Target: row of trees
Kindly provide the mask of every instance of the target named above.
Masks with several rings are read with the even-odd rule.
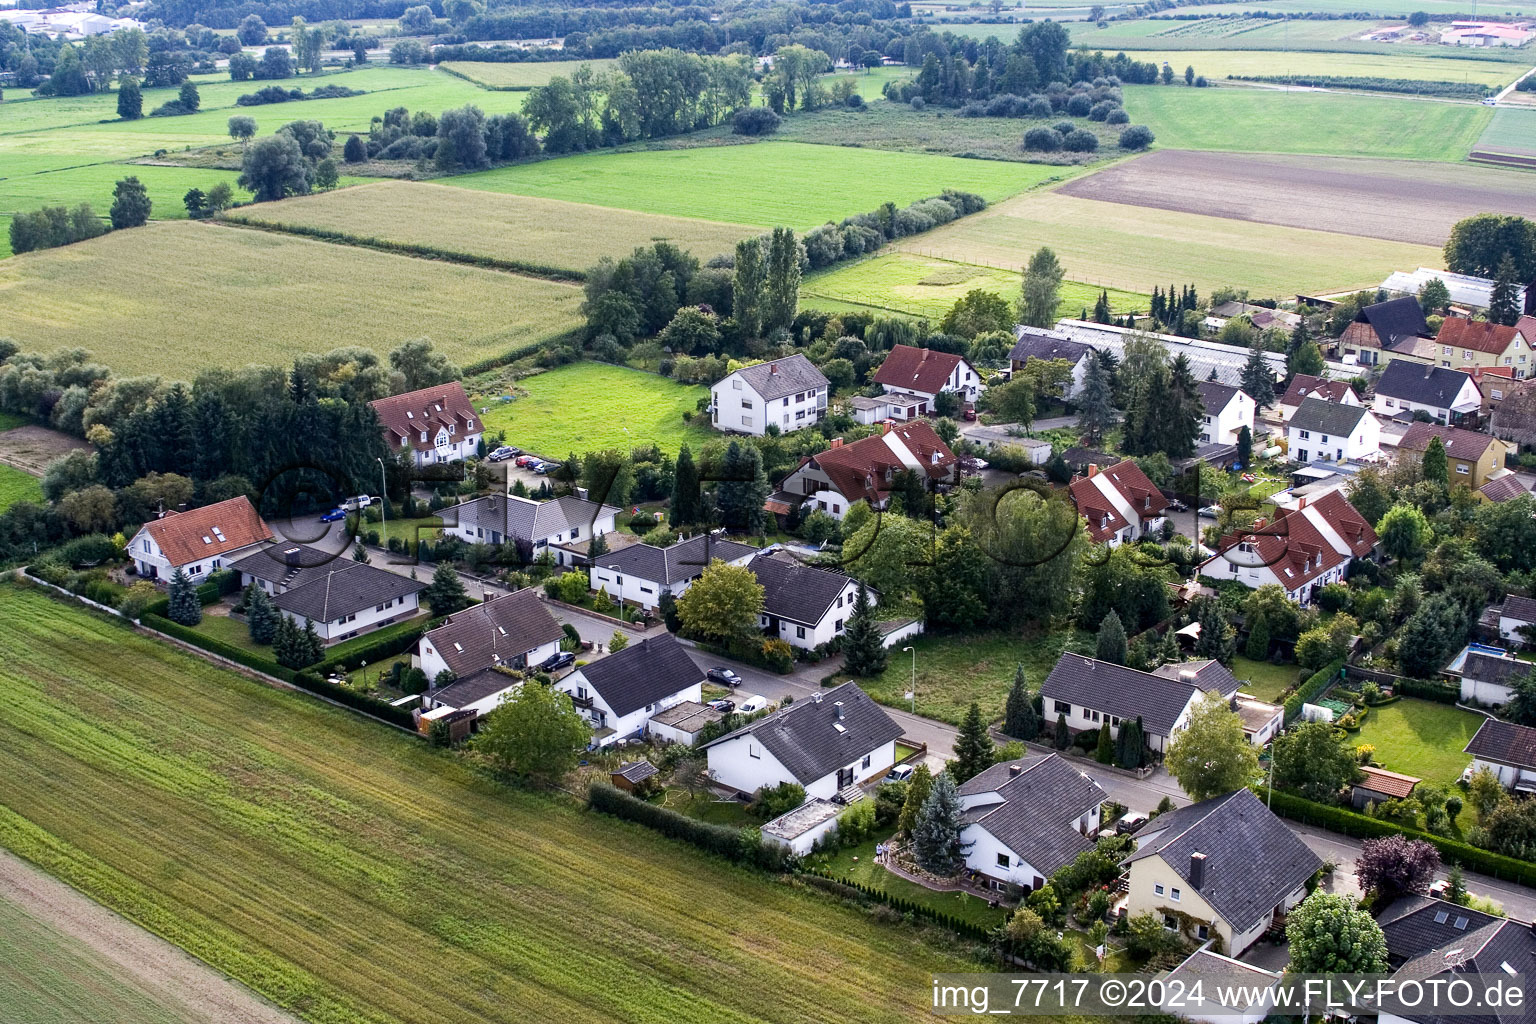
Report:
[[[14,214],[9,225],[9,240],[14,254],[66,245],[100,236],[110,230],[137,227],[146,223],[152,210],[152,202],[144,185],[135,175],[117,181],[114,190],[114,200],[109,213],[109,224],[103,224],[88,204],[82,203],[70,210],[60,206],[45,207],[35,211]]]

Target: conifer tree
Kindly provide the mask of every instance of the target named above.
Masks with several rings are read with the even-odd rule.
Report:
[[[989,735],[978,704],[973,702],[961,724],[954,746],[956,756],[947,769],[958,783],[964,783],[994,763],[994,745]]]
[[[250,637],[253,643],[267,645],[272,643],[276,632],[280,616],[266,591],[254,582],[246,588],[245,600],[247,623]]]
[[[174,572],[169,586],[168,605],[168,617],[173,621],[185,626],[194,626],[202,621],[201,603],[196,586],[183,569],[177,568]]]
[[[872,613],[866,586],[861,582],[858,588],[852,613],[846,625],[844,638],[845,670],[850,674],[864,677],[877,675],[885,670],[887,654],[882,635]]]
[[[927,799],[933,785],[933,777],[926,764],[919,764],[908,783],[907,793],[897,824],[897,832],[904,835],[910,834],[918,820],[923,806]]]
[[[1512,256],[1506,253],[1499,265],[1495,275],[1487,314],[1489,322],[1504,325],[1514,325],[1522,314],[1518,297],[1521,282],[1518,279],[1518,271]]]
[[[1096,753],[1096,760],[1101,763],[1110,764],[1114,759],[1114,747],[1109,723],[1105,721],[1101,725],[1099,732]]]
[[[1117,612],[1111,609],[1104,617],[1100,624],[1097,635],[1096,656],[1098,660],[1111,662],[1118,665],[1126,665],[1128,650],[1128,643],[1125,631]]]
[[[919,866],[936,875],[947,877],[958,871],[971,844],[961,842],[961,822],[962,808],[955,781],[945,772],[934,779],[932,788],[923,804],[912,832],[915,857]]]
[[[1257,409],[1262,411],[1275,403],[1274,374],[1264,356],[1262,346],[1256,341],[1243,368],[1241,379],[1242,390],[1254,400]]]
[[[1005,704],[1004,731],[1007,735],[1023,740],[1034,740],[1039,734],[1040,722],[1034,708],[1034,703],[1029,692],[1022,664],[1016,668],[1016,674]]]
[[[1089,444],[1098,444],[1114,422],[1113,394],[1108,370],[1098,358],[1090,358],[1084,377],[1083,387],[1078,399],[1078,428]]]
[[[1071,734],[1064,715],[1059,714],[1054,728],[1053,745],[1057,750],[1065,750],[1071,744]]]
[[[690,449],[687,445],[682,445],[675,464],[673,485],[668,515],[669,523],[674,527],[683,527],[701,522],[701,503],[699,474]]]

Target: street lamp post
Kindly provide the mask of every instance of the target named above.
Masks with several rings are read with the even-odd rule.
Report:
[[[907,646],[903,648],[903,652],[910,652],[912,657],[911,660],[912,665],[911,672],[911,688],[909,694],[909,698],[911,701],[911,710],[915,715],[915,647],[911,646]]]
[[[387,474],[381,458],[375,457],[381,471],[381,503],[380,507],[381,517],[381,538],[384,546],[387,551]]]

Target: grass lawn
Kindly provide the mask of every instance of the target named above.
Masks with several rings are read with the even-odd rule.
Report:
[[[924,945],[913,933],[711,857],[638,826],[582,811],[571,801],[495,785],[458,756],[303,695],[270,689],[38,592],[0,588],[0,683],[13,697],[0,710],[0,844],[312,1022],[462,1024],[507,1022],[910,1021],[924,1013],[931,974],[978,966]],[[420,986],[400,984],[424,963],[456,981],[451,998],[424,1000]]]
[[[1179,149],[1354,156],[1442,161],[1463,160],[1493,115],[1493,110],[1482,106],[1340,92],[1300,92],[1240,87],[1193,89],[1156,86],[1126,86],[1124,103],[1133,123],[1144,123],[1154,131],[1159,146]]]
[[[744,804],[734,800],[719,800],[704,792],[695,797],[690,797],[686,790],[671,786],[665,792],[661,802],[666,806],[688,816],[710,823],[731,826],[742,826],[760,823],[748,815]]]
[[[1318,288],[1373,287],[1397,266],[1440,266],[1443,255],[1434,247],[1078,198],[1053,191],[1019,195],[987,210],[895,244],[899,249],[926,257],[1020,268],[1041,244],[1054,248],[1069,280],[1140,293],[1166,281],[1193,282],[1203,294],[1226,284],[1248,288],[1255,295],[1286,295]]]
[[[505,432],[508,443],[550,458],[608,448],[628,448],[654,443],[674,454],[684,442],[698,446],[715,435],[700,418],[698,427],[683,423],[682,413],[695,411],[699,398],[709,393],[703,387],[683,385],[651,373],[602,363],[580,362],[529,377],[518,382],[519,395],[510,403],[498,402],[495,396],[476,394],[475,404],[492,408],[484,417],[488,430]]]
[[[1261,661],[1255,661],[1239,654],[1234,658],[1232,669],[1234,676],[1245,683],[1243,690],[1266,701],[1277,702],[1281,691],[1296,683],[1298,668],[1295,664],[1276,665]]]
[[[7,310],[5,330],[28,350],[51,352],[79,346],[116,371],[188,379],[204,368],[287,364],[297,355],[357,344],[383,355],[408,339],[429,335],[437,350],[460,364],[488,358],[567,332],[579,323],[580,288],[567,284],[215,224],[175,222],[116,232],[85,242],[0,261],[0,306]]]
[[[987,902],[969,893],[935,891],[894,875],[875,862],[875,839],[855,847],[841,849],[829,857],[813,857],[811,864],[823,864],[839,877],[850,879],[892,895],[901,897],[960,919],[990,928],[1003,923],[1009,914],[1005,908],[988,906]]]
[[[922,317],[938,323],[958,299],[977,289],[1001,295],[1012,301],[1017,297],[1023,279],[1020,272],[927,257],[910,252],[890,252],[810,275],[801,286],[802,304],[818,309],[824,299],[840,305],[879,309]],[[1076,317],[1095,304],[1100,290],[1094,286],[1064,281],[1056,314],[1060,317]],[[1150,296],[1110,289],[1109,296],[1112,311],[1118,316],[1149,308]]]
[[[679,149],[586,154],[441,179],[442,183],[469,188],[551,198],[653,213],[769,228],[782,225],[805,231],[824,222],[875,209],[887,200],[902,205],[952,189],[976,192],[993,201],[1016,194],[1062,172],[1060,167],[780,142]]]
[[[260,645],[251,640],[249,628],[246,622],[234,619],[226,614],[212,614],[211,609],[218,606],[204,607],[202,621],[195,627],[197,631],[216,639],[269,659],[275,659],[272,647],[268,645]]]
[[[984,718],[999,718],[1019,664],[1023,664],[1030,688],[1036,691],[1070,640],[1088,642],[1088,636],[1076,630],[1055,630],[1028,638],[1002,631],[960,635],[933,633],[915,637],[917,680],[917,713],[958,725],[972,702],[979,702]],[[911,688],[912,656],[896,650],[889,652],[886,671],[878,677],[859,681],[861,687],[880,703],[907,710],[911,705],[904,695]]]
[[[43,498],[40,479],[24,471],[5,464],[0,464],[0,513],[19,501],[41,502]]]
[[[668,240],[704,259],[733,250],[738,240],[757,233],[759,228],[680,217],[669,217],[547,199],[480,192],[422,182],[382,181],[310,196],[256,205],[231,212],[227,220],[296,229],[318,229],[512,261],[523,267],[585,271],[603,257],[619,257],[657,240]]]
[[[916,753],[920,749],[900,742],[897,742],[895,746],[895,761],[898,763],[902,762]]]
[[[1375,761],[1387,769],[1417,776],[1427,781],[1447,787],[1453,786],[1472,757],[1462,751],[1484,720],[1484,716],[1447,705],[1415,698],[1407,697],[1386,706],[1372,708],[1358,732],[1349,737],[1352,745],[1370,744],[1375,747]]]

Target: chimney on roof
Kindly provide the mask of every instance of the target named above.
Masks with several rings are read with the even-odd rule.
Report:
[[[921,356],[921,361],[926,362],[930,357],[931,353],[929,349],[925,347],[922,349]]]
[[[286,549],[283,553],[283,559],[285,564],[289,566],[298,566],[300,563],[300,550],[297,546]]]
[[[881,421],[880,428],[880,433],[882,436],[886,434],[890,431],[892,425],[892,421],[888,419]]]
[[[1189,669],[1180,669],[1179,674],[1180,680],[1192,684],[1197,681],[1197,672]]]
[[[1090,479],[1098,475],[1099,467],[1095,464],[1090,463],[1087,468],[1087,474]]]
[[[811,698],[813,703],[818,705],[822,703],[822,694],[818,692],[813,693]]]
[[[1009,765],[1009,773],[1010,777],[1015,777],[1022,774],[1022,765],[1016,763]]]
[[[1201,888],[1205,880],[1207,856],[1199,852],[1193,852],[1190,858],[1189,881],[1190,885],[1197,890]]]
[[[182,513],[186,512],[188,508],[188,504],[185,502],[183,502],[178,504],[176,509],[177,513]]]
[[[844,716],[843,713],[843,701],[835,701],[834,704],[835,715],[838,720],[842,720]]]
[[[776,363],[770,363],[769,366],[770,371],[770,375],[775,375],[779,372]]]
[[[1266,520],[1264,517],[1260,517],[1254,522],[1253,526],[1255,530],[1261,529],[1266,525]]]
[[[1299,496],[1298,503],[1298,510],[1306,508],[1308,498],[1304,495]]]
[[[842,446],[844,442],[843,438],[840,437],[831,439],[830,448],[838,448]]]

